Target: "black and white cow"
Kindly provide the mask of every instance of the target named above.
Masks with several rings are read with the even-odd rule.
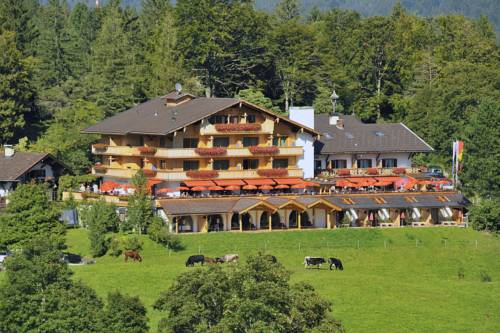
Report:
[[[186,267],[190,266],[194,266],[195,263],[201,263],[201,265],[203,265],[205,261],[205,259],[204,255],[191,255],[187,260],[185,266],[186,264]]]
[[[325,259],[320,257],[314,257],[306,256],[304,260],[305,269],[306,268],[308,268],[310,266],[317,266],[318,269],[322,266],[320,265],[326,263]]]
[[[330,269],[331,271],[334,267],[337,270],[343,270],[343,266],[341,260],[337,258],[330,258],[329,257],[328,262],[330,265]]]

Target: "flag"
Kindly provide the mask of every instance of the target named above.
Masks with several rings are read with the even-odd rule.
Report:
[[[462,141],[457,141],[457,153],[458,161],[461,162],[463,157],[464,142]]]
[[[455,175],[456,169],[455,171],[456,162],[457,144],[456,140],[455,142],[454,140],[452,148],[453,149],[452,160],[452,179],[455,180]]]

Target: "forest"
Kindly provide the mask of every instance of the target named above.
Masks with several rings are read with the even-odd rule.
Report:
[[[464,191],[473,197],[498,197],[500,180],[496,167],[500,159],[499,140],[500,71],[497,38],[492,24],[485,15],[474,19],[456,14],[428,17],[411,14],[415,8],[405,9],[406,1],[396,3],[385,16],[367,16],[350,9],[329,9],[319,5],[306,11],[298,0],[281,0],[275,7],[264,10],[247,0],[177,0],[173,6],[168,0],[143,0],[141,4],[109,0],[98,7],[61,0],[48,0],[41,4],[36,0],[5,0],[0,2],[0,111],[0,144],[13,143],[20,150],[47,151],[67,164],[75,174],[86,174],[91,164],[90,145],[97,137],[80,134],[82,128],[148,99],[172,91],[176,82],[182,83],[183,89],[197,95],[240,97],[285,114],[290,105],[313,105],[318,113],[329,112],[331,108],[330,95],[334,89],[339,96],[338,111],[355,115],[367,122],[403,122],[435,148],[436,153],[415,158],[416,162],[438,164],[449,170],[453,139],[465,140],[464,162],[460,175]]]

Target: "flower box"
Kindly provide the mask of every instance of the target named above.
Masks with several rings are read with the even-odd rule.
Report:
[[[121,201],[129,201],[129,197],[124,195],[120,195],[119,197],[118,195],[118,200]]]
[[[197,148],[195,149],[195,153],[201,156],[219,156],[226,155],[227,151],[227,149],[223,147],[215,147],[211,148]]]
[[[215,124],[215,129],[220,132],[238,132],[253,131],[257,131],[261,130],[261,125],[256,123],[238,124],[232,123],[228,123],[230,124]]]
[[[279,153],[279,148],[275,146],[267,146],[263,147],[255,146],[251,146],[250,148],[249,146],[249,151],[253,154],[275,154]]]
[[[369,168],[366,170],[366,174],[371,175],[378,175],[379,173],[377,169],[375,168]]]
[[[186,176],[190,178],[211,178],[218,177],[218,173],[219,174],[217,170],[191,170],[186,172]]]
[[[144,147],[139,147],[137,148],[139,152],[139,153],[144,154],[155,154],[156,152],[156,148],[154,147],[142,146]]]
[[[337,175],[340,176],[350,176],[351,174],[350,170],[348,169],[338,169],[336,172]]]
[[[80,194],[83,199],[90,199],[99,198],[99,194],[95,193],[92,193],[84,192]]]
[[[257,174],[260,176],[267,177],[278,177],[287,176],[288,174],[288,170],[284,168],[276,168],[274,169],[263,169],[257,170]]]
[[[405,168],[393,168],[392,171],[395,174],[405,174],[406,172]]]
[[[148,177],[154,177],[156,175],[156,171],[149,169],[144,169],[142,170],[145,176]]]
[[[93,165],[95,166],[93,167],[96,173],[106,173],[106,167],[104,165],[100,164],[95,164],[97,165]]]
[[[97,143],[93,145],[95,150],[103,150],[107,149],[108,145],[103,143]]]

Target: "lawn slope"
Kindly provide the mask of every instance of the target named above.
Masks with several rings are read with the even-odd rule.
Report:
[[[110,290],[118,290],[130,295],[138,295],[146,305],[154,332],[157,323],[162,314],[152,310],[151,306],[161,291],[167,289],[177,274],[192,269],[183,267],[186,257],[200,252],[208,256],[217,256],[227,253],[238,253],[243,259],[249,254],[264,251],[275,255],[293,273],[292,281],[308,281],[325,297],[333,301],[333,313],[336,318],[341,319],[349,332],[500,332],[500,238],[466,229],[444,228],[405,229],[339,230],[331,231],[321,230],[262,233],[224,233],[183,235],[182,240],[186,247],[184,251],[171,253],[144,237],[143,263],[124,263],[123,259],[107,256],[97,259],[97,265],[74,267],[75,277],[92,287],[103,297]],[[304,255],[323,256],[334,256],[342,259],[345,268],[343,272],[330,271],[325,268],[305,270],[302,263]],[[84,255],[89,253],[86,230],[69,230],[67,241],[71,251]],[[486,272],[492,279],[492,283],[481,282],[480,271]],[[462,267],[466,276],[459,280],[457,272]]]

